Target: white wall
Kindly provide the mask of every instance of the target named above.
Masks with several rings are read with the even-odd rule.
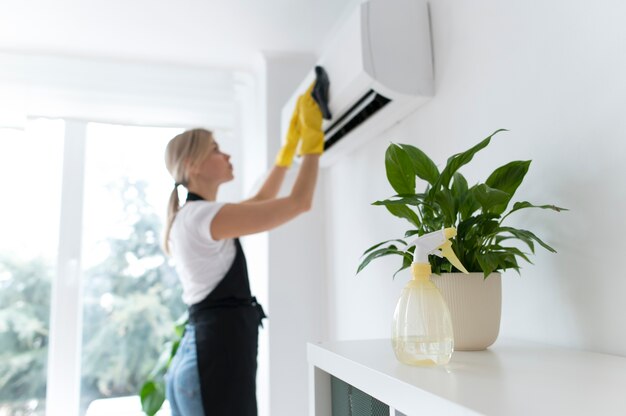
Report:
[[[326,308],[323,299],[324,289],[323,226],[323,193],[318,188],[312,210],[269,233],[267,238],[268,260],[268,294],[267,313],[269,318],[266,326],[269,339],[270,414],[274,416],[303,415],[307,413],[308,380],[307,375],[306,342],[327,337],[325,332]],[[265,120],[264,134],[267,140],[267,166],[273,166],[275,157],[281,145],[280,120],[282,107],[294,89],[312,67],[315,60],[311,54],[286,54],[266,53],[263,71]],[[291,189],[298,166],[295,162],[282,189],[283,195]]]
[[[497,136],[488,148],[461,170],[471,182],[485,179],[493,169],[511,160],[534,160],[524,183],[515,198],[540,203],[554,203],[572,210],[564,213],[536,210],[521,211],[513,223],[533,231],[558,250],[558,255],[539,250],[533,265],[523,264],[521,278],[514,272],[504,273],[502,335],[626,356],[626,308],[622,299],[626,289],[626,273],[615,260],[622,258],[626,248],[623,236],[626,195],[623,189],[626,173],[622,160],[626,152],[626,41],[626,4],[608,0],[592,2],[556,0],[544,1],[482,0],[470,1],[434,0],[431,4],[436,97],[402,123],[327,170],[324,186],[330,339],[388,338],[394,304],[409,274],[399,274],[393,282],[391,277],[401,260],[388,257],[374,262],[356,278],[355,273],[361,253],[374,243],[403,235],[407,223],[388,214],[384,208],[369,205],[374,201],[394,194],[385,177],[384,154],[389,141],[410,143],[423,149],[441,168],[449,155],[468,148],[501,126],[511,131]]]

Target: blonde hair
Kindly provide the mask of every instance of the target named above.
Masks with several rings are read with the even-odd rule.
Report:
[[[214,139],[211,131],[203,129],[197,128],[183,132],[171,139],[166,148],[165,155],[165,163],[167,169],[175,181],[175,184],[169,199],[166,224],[163,241],[163,246],[165,253],[170,254],[169,239],[171,228],[176,215],[180,208],[180,203],[178,195],[178,185],[188,186],[188,168],[200,162],[205,158],[209,151]]]

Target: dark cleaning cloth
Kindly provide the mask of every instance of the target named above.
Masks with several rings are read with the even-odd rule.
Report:
[[[330,82],[326,72],[320,65],[315,67],[316,78],[316,82],[312,91],[311,95],[318,105],[322,113],[324,119],[330,120],[333,117],[328,107],[329,91],[329,86]]]

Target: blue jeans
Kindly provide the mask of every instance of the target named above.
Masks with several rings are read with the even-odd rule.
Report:
[[[178,349],[165,376],[166,384],[166,396],[170,404],[171,412],[171,416],[204,416],[200,387],[200,382],[197,364],[197,355],[196,348],[195,329],[193,325],[187,325],[182,339]]]

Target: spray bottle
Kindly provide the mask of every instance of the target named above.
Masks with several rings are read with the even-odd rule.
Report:
[[[430,279],[432,273],[428,255],[432,254],[445,257],[459,270],[468,273],[454,253],[450,239],[456,236],[456,228],[448,228],[427,234],[410,241],[408,247],[415,245],[414,258],[411,268],[413,277],[403,290],[396,307],[394,315],[392,331],[392,345],[397,358],[400,362],[411,365],[422,366],[444,365],[448,363],[452,355],[454,347],[453,330],[449,310],[440,292]]]

